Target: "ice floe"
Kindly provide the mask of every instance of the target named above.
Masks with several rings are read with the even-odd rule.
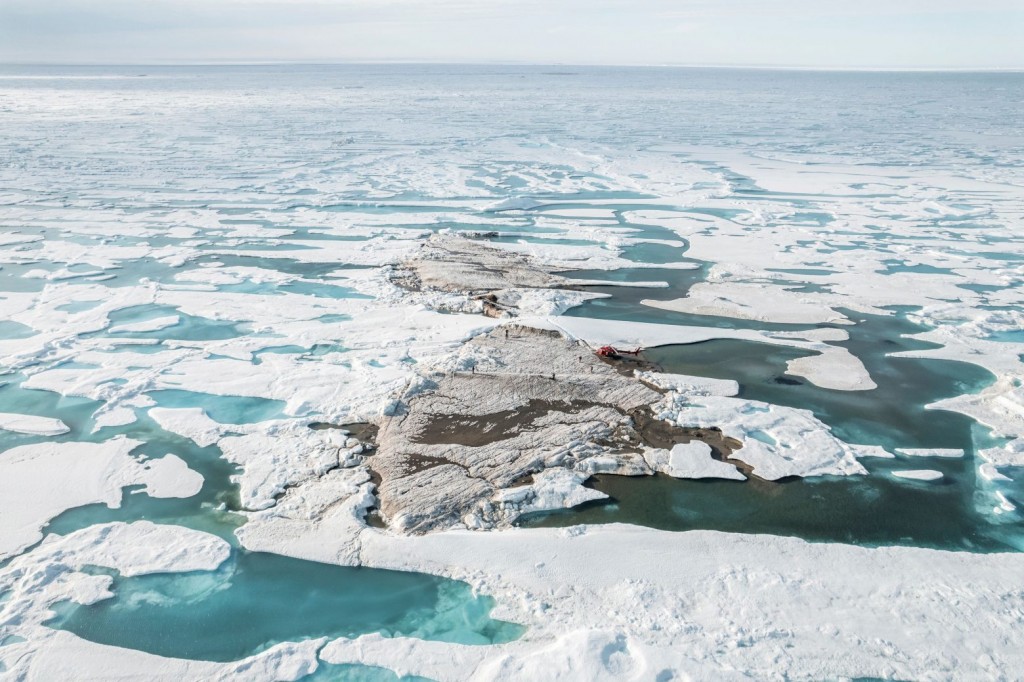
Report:
[[[176,325],[180,323],[180,317],[176,315],[160,317],[140,322],[125,324],[111,326],[108,330],[111,333],[129,333],[150,332],[159,331]]]
[[[800,334],[761,332],[757,330],[702,327],[592,319],[580,317],[524,317],[519,323],[545,328],[559,329],[573,338],[582,338],[595,347],[610,345],[625,349],[695,343],[716,339],[739,339],[774,345],[787,346],[814,351],[814,355],[790,362],[788,373],[803,376],[816,385],[836,390],[868,390],[876,388],[862,362],[845,348],[814,340],[805,340]]]
[[[670,451],[662,450],[649,450],[644,453],[645,458],[652,468],[673,477],[697,479],[704,478],[717,478],[739,480],[746,480],[745,476],[737,469],[735,465],[713,459],[710,446],[700,440],[685,444],[676,444]]]
[[[6,413],[0,413],[0,429],[28,435],[53,436],[59,435],[69,432],[70,428],[59,419],[30,415]]]
[[[501,531],[483,534],[455,531],[403,539],[368,528],[359,535],[359,559],[363,565],[423,570],[466,580],[499,600],[498,616],[531,624],[523,640],[485,648],[374,635],[332,641],[320,654],[326,662],[358,662],[440,680],[498,680],[523,673],[545,679],[575,679],[582,669],[595,679],[645,679],[662,675],[728,678],[748,675],[816,676],[825,667],[840,676],[913,677],[969,669],[984,675],[1016,667],[1021,653],[1002,634],[1014,623],[1021,599],[1013,576],[1022,560],[1014,554],[966,554],[907,548],[868,549],[836,544],[810,544],[794,538],[734,535],[709,532],[672,533],[622,525],[562,529]],[[320,557],[332,557],[342,538],[317,548]],[[990,615],[981,625],[964,615],[979,607]],[[963,658],[962,646],[983,651],[985,656]],[[855,656],[845,651],[849,639],[860,641]],[[852,599],[859,604],[855,618],[846,606]],[[954,589],[958,601],[950,603],[948,590]],[[779,647],[785,647],[788,655],[779,659]]]
[[[942,472],[934,470],[926,470],[897,470],[892,472],[892,475],[899,478],[920,481],[935,481],[943,478]]]
[[[962,449],[950,448],[896,448],[895,453],[909,457],[928,457],[951,458],[963,458],[965,453]]]
[[[686,298],[668,301],[644,300],[640,304],[656,308],[699,315],[713,315],[768,322],[799,324],[837,323],[849,323],[845,316],[814,300],[813,296],[792,293],[783,287],[752,283],[697,283],[690,290]]]
[[[110,441],[101,443],[42,443],[19,446],[0,453],[0,496],[4,499],[5,519],[0,536],[0,558],[10,556],[42,538],[41,530],[47,521],[68,509],[92,503],[103,503],[111,507],[119,507],[125,485],[142,485],[145,493],[155,497],[188,497],[197,493],[202,485],[202,476],[188,468],[184,461],[174,455],[143,462],[128,454],[142,442],[118,437]]]

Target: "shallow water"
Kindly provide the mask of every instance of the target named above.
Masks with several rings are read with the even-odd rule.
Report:
[[[115,576],[112,589],[116,596],[89,606],[57,605],[57,616],[50,624],[95,641],[172,657],[218,661],[238,660],[284,641],[297,641],[319,637],[352,637],[371,632],[463,643],[488,644],[517,638],[522,628],[488,618],[493,599],[474,596],[469,585],[423,574],[322,564],[273,554],[238,551],[217,571],[123,577]]]
[[[304,682],[437,682],[428,678],[412,675],[404,675],[400,676],[390,670],[378,667],[346,664],[329,664],[321,663],[316,672],[309,676],[302,678]]]
[[[286,417],[284,411],[286,403],[278,400],[256,397],[226,396],[174,389],[163,389],[148,392],[148,394],[159,406],[167,408],[201,408],[213,420],[223,424],[249,424]]]

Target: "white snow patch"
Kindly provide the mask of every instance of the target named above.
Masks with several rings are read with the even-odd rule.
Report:
[[[93,503],[103,503],[112,508],[120,506],[123,486],[144,484],[146,493],[161,497],[188,497],[197,493],[202,484],[202,476],[188,469],[181,459],[173,455],[141,463],[128,454],[142,442],[118,437],[104,443],[41,443],[15,447],[0,454],[0,499],[4,500],[4,522],[0,527],[0,558],[17,553],[42,537],[41,528],[51,519],[65,510]]]
[[[116,325],[109,328],[107,332],[114,333],[134,333],[159,331],[165,329],[178,325],[180,322],[180,316],[176,315],[161,317],[139,322]]]
[[[965,454],[964,450],[952,448],[895,448],[897,454],[910,457],[929,457],[952,458],[962,458]]]
[[[642,305],[665,310],[700,315],[720,316],[777,323],[808,324],[833,323],[849,323],[846,317],[808,295],[795,293],[776,285],[757,283],[723,282],[699,282],[690,288],[686,298],[665,301],[643,300]]]
[[[0,413],[0,430],[4,430],[28,435],[51,436],[61,435],[70,431],[69,427],[60,419],[29,415],[9,413]]]
[[[653,469],[677,478],[689,479],[716,478],[738,480],[746,480],[745,476],[732,464],[716,460],[712,456],[710,446],[699,440],[684,444],[676,444],[671,450],[657,449],[649,449],[644,452],[644,458]]]
[[[942,472],[934,470],[900,470],[891,472],[893,476],[900,478],[922,481],[935,481],[943,478]]]

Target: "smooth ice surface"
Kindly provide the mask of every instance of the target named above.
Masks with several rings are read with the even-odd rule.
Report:
[[[91,503],[101,502],[113,508],[120,504],[124,485],[141,485],[143,493],[156,497],[188,497],[197,493],[202,485],[202,477],[188,468],[186,463],[174,455],[145,462],[140,461],[128,454],[141,442],[118,438],[108,443],[73,443],[24,445],[0,453],[0,496],[4,501],[4,521],[0,529],[0,559],[10,556],[40,539],[42,525],[64,510]]]
[[[942,472],[934,470],[899,470],[892,472],[892,475],[899,478],[923,481],[935,481],[941,479],[943,476]]]
[[[687,444],[677,444],[669,451],[663,450],[645,453],[645,458],[655,469],[672,477],[693,479],[712,478],[746,480],[746,478],[734,465],[712,459],[710,446],[700,441],[694,441]]]
[[[6,413],[0,413],[0,429],[29,435],[52,436],[66,433],[71,429],[59,419],[37,416]]]

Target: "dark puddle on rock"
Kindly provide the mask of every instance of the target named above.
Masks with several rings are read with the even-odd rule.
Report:
[[[525,430],[529,430],[535,421],[547,416],[551,411],[576,414],[585,409],[600,405],[593,402],[577,400],[559,402],[537,399],[532,399],[525,405],[517,408],[490,414],[473,416],[447,415],[433,415],[423,430],[411,439],[417,443],[432,445],[445,444],[454,444],[470,447],[478,447],[511,438]]]

